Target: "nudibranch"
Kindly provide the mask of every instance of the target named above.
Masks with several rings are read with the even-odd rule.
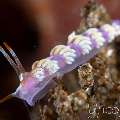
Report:
[[[30,72],[26,72],[23,67],[13,50],[5,43],[4,44],[6,47],[10,52],[14,59],[14,62],[10,57],[4,50],[1,46],[0,50],[13,67],[18,75],[19,77],[20,83],[18,87],[15,92],[10,95],[12,95],[21,99],[25,100],[29,105],[33,106],[35,103],[37,101],[43,97],[47,94],[50,88],[54,87],[55,83],[56,84],[53,78],[57,77],[60,74],[64,74],[74,69],[78,66],[86,62],[91,58],[96,55],[100,48],[112,42],[115,38],[116,37],[120,35],[120,22],[119,20],[115,20],[110,24],[105,24],[103,25],[99,28],[90,28],[82,34],[78,34],[74,31],[68,36],[68,40],[67,45],[58,45],[53,48],[50,53],[50,56],[44,59],[33,62],[32,69]]]

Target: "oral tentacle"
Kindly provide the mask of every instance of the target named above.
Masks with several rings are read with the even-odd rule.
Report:
[[[4,56],[13,68],[15,71],[18,77],[19,77],[20,73],[19,74],[19,70],[16,64],[15,63],[7,53],[7,51],[6,53],[2,46],[0,46],[0,51]]]
[[[5,42],[3,42],[4,45],[8,50],[12,56],[15,61],[19,71],[19,73],[24,73],[25,71],[25,70],[17,56],[10,46]]]

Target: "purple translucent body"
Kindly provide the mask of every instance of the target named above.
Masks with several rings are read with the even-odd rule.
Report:
[[[82,34],[90,38],[91,44],[92,42],[91,46],[93,49],[98,47],[97,46],[96,40],[91,38],[91,35],[90,35],[86,33]]]
[[[80,48],[81,47],[75,44],[72,43],[68,45],[70,48],[75,50],[76,51],[76,55],[78,56],[82,55],[81,54],[82,49]]]
[[[113,19],[112,24],[115,24],[120,25],[120,20],[114,20]]]
[[[42,98],[43,97],[47,94],[49,89],[53,87],[54,87],[55,83],[56,82],[52,79],[55,77],[59,74],[64,74],[68,72],[69,72],[74,69],[78,66],[89,61],[89,59],[93,57],[98,53],[99,49],[97,48],[97,44],[95,40],[91,39],[91,36],[86,33],[84,33],[85,36],[89,37],[92,44],[92,49],[89,54],[82,55],[81,52],[81,48],[77,45],[73,44],[69,44],[68,46],[76,51],[77,58],[75,60],[71,65],[67,64],[66,63],[64,57],[60,55],[57,55],[46,58],[49,59],[58,61],[58,64],[60,68],[57,72],[51,75],[50,76],[48,72],[44,79],[38,80],[40,79],[35,78],[30,74],[32,73],[28,73],[26,77],[25,75],[24,78],[22,86],[19,86],[15,93],[12,94],[15,95],[15,96],[24,100],[26,100],[29,105],[34,105],[37,100]],[[106,32],[102,29],[98,29],[99,32],[101,32],[106,41],[105,40],[105,44],[108,43],[109,37],[108,38],[108,33]],[[120,21],[114,21],[115,23],[120,24]]]
[[[49,59],[58,61],[58,66],[59,64],[60,68],[64,67],[66,63],[65,64],[65,60],[63,56],[59,55],[54,55],[56,56],[53,56]]]
[[[106,41],[104,42],[108,43],[109,37],[108,33],[102,29],[99,29],[99,30],[102,34]]]
[[[62,66],[61,69],[52,75],[48,76],[47,76],[41,81],[40,81],[33,77],[29,77],[25,78],[26,85],[24,86],[23,84],[23,87],[18,87],[18,88],[15,93],[13,93],[14,96],[15,94],[15,96],[24,100],[26,100],[29,105],[33,106],[37,100],[43,98],[45,94],[46,95],[47,94],[49,89],[54,87],[55,83],[53,79],[53,78],[57,76],[58,72],[59,73],[63,74],[69,72],[74,69],[78,66],[86,62],[95,55],[98,51],[98,49],[95,49],[91,51],[90,54],[86,55],[82,55],[77,58],[76,59],[74,63],[70,65],[66,64],[63,68]],[[28,82],[30,85],[30,88],[28,84],[27,84],[27,80]],[[29,83],[30,82],[31,80],[31,83]]]

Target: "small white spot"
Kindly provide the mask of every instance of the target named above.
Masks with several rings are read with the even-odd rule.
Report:
[[[23,76],[22,72],[19,76],[19,80],[22,81],[23,80]]]
[[[110,57],[112,55],[113,51],[112,49],[109,49],[107,53],[107,57]]]

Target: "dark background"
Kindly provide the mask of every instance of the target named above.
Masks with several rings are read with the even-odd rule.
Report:
[[[0,3],[0,45],[2,45],[2,42],[5,41],[13,48],[22,63],[26,70],[26,71],[30,71],[32,63],[36,60],[39,59],[43,58],[48,56],[51,48],[58,44],[63,44],[66,42],[68,34],[70,33],[79,26],[80,20],[80,10],[84,5],[87,1],[88,0],[15,0],[1,0]],[[0,97],[1,99],[15,90],[19,84],[19,81],[14,71],[7,61],[6,60],[0,52]],[[25,117],[27,114],[27,110],[22,101],[14,98],[13,98],[4,103],[0,104],[0,120],[9,120],[7,119],[13,120],[22,119],[20,120],[26,119],[24,120],[30,119]],[[119,10],[120,6],[120,0],[101,0],[97,1],[100,2],[105,5],[105,6],[112,17],[113,18],[120,18]],[[23,118],[19,118],[22,117],[23,115]]]

